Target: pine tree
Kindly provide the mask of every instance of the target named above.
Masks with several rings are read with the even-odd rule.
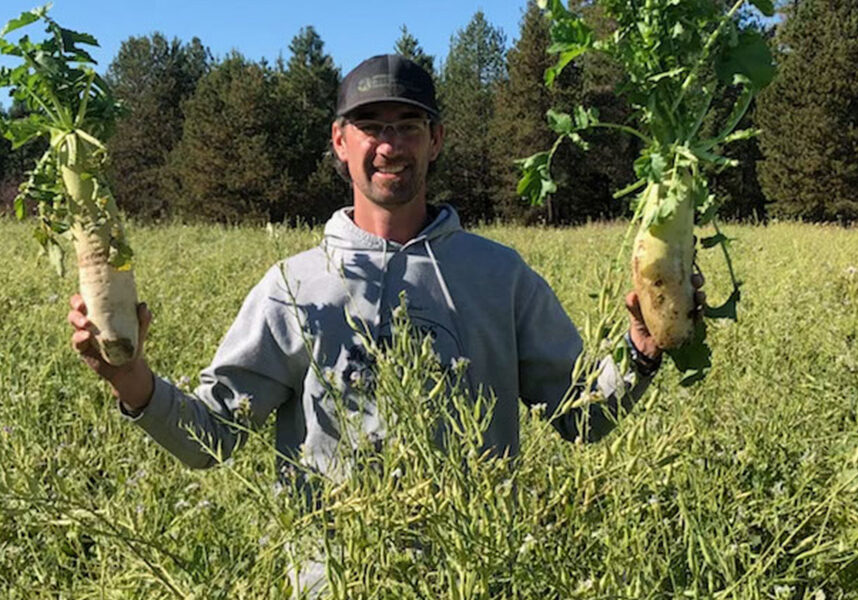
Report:
[[[324,52],[324,42],[312,26],[300,29],[289,45],[292,56],[278,73],[275,97],[280,110],[276,131],[272,131],[271,142],[279,146],[278,154],[283,157],[284,165],[293,184],[292,191],[283,208],[283,216],[289,220],[318,221],[328,217],[332,209],[345,203],[348,188],[336,175],[331,162],[327,157],[330,140],[330,127],[334,117],[340,73],[331,56]]]
[[[165,166],[170,152],[182,137],[183,120],[182,103],[193,93],[198,81],[209,69],[210,53],[196,37],[188,44],[182,44],[177,38],[169,42],[160,32],[144,37],[132,37],[124,41],[107,74],[116,94],[128,110],[127,115],[118,121],[116,133],[109,142],[112,185],[120,206],[129,213],[144,219],[156,219],[169,215]]]
[[[433,180],[432,191],[437,200],[451,202],[460,210],[464,221],[494,218],[492,195],[494,184],[492,178],[489,126],[494,110],[494,97],[498,84],[506,78],[505,51],[506,40],[503,32],[488,23],[483,12],[478,10],[466,27],[453,36],[448,55],[443,67],[439,89],[446,131],[445,148],[440,158],[443,177]]]
[[[264,66],[248,61],[235,51],[200,80],[194,93],[184,105],[185,117],[183,138],[170,155],[170,165],[173,184],[172,197],[177,213],[185,218],[225,222],[282,220],[291,180],[282,158],[278,154],[281,145],[271,142],[272,132],[279,132],[283,109],[272,101],[274,88],[272,72]]]
[[[562,73],[563,83],[548,89],[543,82],[544,71],[556,61],[547,51],[550,42],[549,25],[535,2],[531,0],[527,5],[521,22],[519,38],[507,54],[508,79],[500,84],[495,100],[495,108],[490,127],[493,176],[493,196],[496,214],[502,218],[530,222],[557,222],[556,195],[542,207],[530,207],[518,196],[516,189],[519,173],[514,160],[545,149],[554,142],[555,136],[546,125],[545,112],[559,103],[561,94],[569,104],[574,100],[568,90],[569,82],[578,75],[573,66]],[[557,191],[562,195],[568,188],[564,186]]]
[[[407,27],[403,24],[400,29],[401,33],[400,37],[396,42],[394,46],[394,52],[407,58],[413,61],[422,67],[434,77],[434,56],[427,55],[415,37],[408,31]]]
[[[858,219],[858,99],[858,79],[854,73],[858,60],[858,3],[854,0],[804,0],[789,7],[786,19],[776,35],[775,44],[779,51],[779,75],[759,97],[756,119],[761,130],[761,145],[764,157],[758,170],[764,193],[773,203],[771,209],[773,214],[810,220],[835,220],[843,222]]]

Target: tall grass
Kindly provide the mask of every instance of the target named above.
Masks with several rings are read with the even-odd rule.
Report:
[[[734,241],[736,268],[745,282],[739,323],[710,327],[714,367],[702,385],[681,389],[676,374],[664,368],[651,391],[607,439],[589,446],[564,443],[538,415],[522,411],[523,449],[515,463],[478,452],[490,399],[475,407],[455,391],[455,376],[438,396],[426,394],[444,374],[433,355],[401,320],[393,345],[377,349],[376,393],[390,428],[380,454],[358,435],[343,449],[359,464],[336,481],[316,479],[301,489],[277,481],[270,426],[255,434],[235,458],[208,472],[188,471],[119,416],[104,385],[86,370],[70,350],[66,300],[76,287],[33,260],[35,245],[26,226],[0,221],[6,265],[0,273],[0,594],[8,598],[281,598],[290,594],[295,567],[315,558],[329,579],[328,595],[338,598],[858,598],[858,351],[858,232],[794,224],[727,228]],[[191,390],[249,289],[278,257],[310,247],[321,237],[318,230],[279,231],[179,226],[132,231],[140,293],[156,315],[146,349],[154,369]],[[625,228],[618,225],[596,225],[570,230],[489,227],[479,232],[514,247],[549,281],[576,324],[598,315],[596,295]],[[729,290],[727,275],[714,257],[701,256],[710,298]],[[446,431],[444,452],[433,442],[437,431]]]

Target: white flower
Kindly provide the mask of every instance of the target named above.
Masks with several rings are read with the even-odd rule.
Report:
[[[136,471],[128,480],[128,485],[135,485],[143,478],[147,475],[147,471],[141,468]]]
[[[534,537],[529,533],[525,537],[522,544],[518,549],[519,554],[525,554],[535,545],[536,541]]]
[[[455,357],[451,359],[451,366],[453,370],[457,372],[464,371],[470,364],[470,359],[466,357]]]

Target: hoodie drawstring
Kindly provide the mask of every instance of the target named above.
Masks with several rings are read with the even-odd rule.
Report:
[[[425,248],[434,268],[435,274],[447,303],[448,308],[456,315],[456,307],[449,291],[437,260],[432,250],[430,241],[425,237],[424,242]]]
[[[375,316],[375,321],[376,329],[379,330],[381,326],[382,305],[384,296],[385,288],[386,274],[388,263],[388,243],[386,239],[383,242],[382,263],[380,277],[380,284],[378,297],[376,305]]]

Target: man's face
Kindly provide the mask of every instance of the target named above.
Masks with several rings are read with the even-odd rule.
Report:
[[[360,107],[350,113],[343,124],[335,122],[332,128],[332,140],[334,149],[340,160],[346,163],[353,185],[355,201],[367,200],[378,206],[390,208],[403,205],[413,201],[425,201],[427,167],[439,155],[443,137],[443,127],[439,124],[433,127],[428,124],[428,114],[420,108],[396,102],[383,102]],[[390,126],[378,127],[388,123],[397,123],[399,131]]]

